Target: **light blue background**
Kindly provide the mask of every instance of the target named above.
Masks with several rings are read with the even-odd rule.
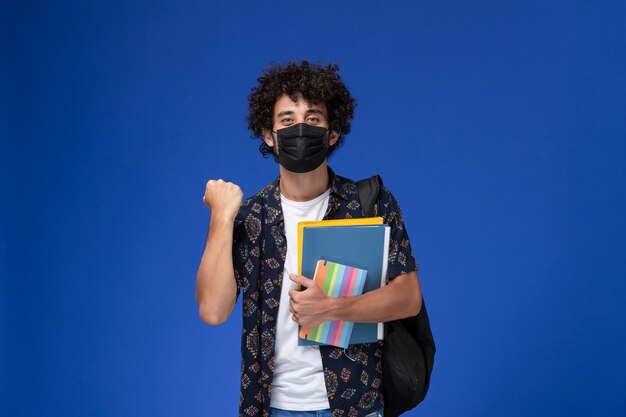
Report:
[[[240,306],[225,325],[212,329],[199,320],[194,297],[196,272],[206,237],[209,213],[201,201],[207,179],[221,178],[238,183],[248,196],[274,179],[278,172],[274,161],[262,159],[246,127],[247,95],[263,69],[273,61],[307,58],[340,63],[342,76],[359,102],[351,133],[330,163],[339,174],[358,179],[378,172],[403,206],[438,347],[431,392],[413,416],[626,416],[625,160],[626,156],[626,4],[622,1],[530,1],[320,1],[316,2],[172,1],[4,1],[1,6],[0,125],[0,413],[4,416],[235,416],[238,402]]]

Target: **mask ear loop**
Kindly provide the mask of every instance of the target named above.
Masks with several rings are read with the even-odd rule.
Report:
[[[273,130],[271,130],[273,140],[274,144],[273,149],[275,157],[277,157],[279,154],[278,139],[278,132]],[[274,135],[275,133],[275,137]]]
[[[326,152],[325,157],[327,158],[329,153],[330,153],[331,148],[330,141],[330,137],[331,129],[329,125],[329,127],[324,128],[326,129]],[[330,123],[328,124],[330,125]]]

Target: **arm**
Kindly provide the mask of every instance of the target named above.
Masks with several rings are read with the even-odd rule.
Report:
[[[215,181],[211,180],[207,183],[204,201],[211,211],[211,217],[208,235],[203,255],[197,272],[196,291],[196,301],[199,306],[199,314],[201,319],[208,324],[217,325],[226,321],[230,315],[236,302],[237,287],[234,274],[232,254],[234,221],[242,199],[242,193],[240,188],[234,184],[225,182],[221,180]]]
[[[300,292],[294,290],[290,291],[292,315],[299,324],[309,327],[326,320],[340,320],[358,322],[384,322],[417,315],[421,309],[422,297],[417,271],[418,267],[414,259],[400,206],[389,190],[383,187],[380,193],[377,214],[383,216],[385,223],[391,226],[388,266],[388,276],[394,277],[386,286],[359,296],[338,298],[327,297],[313,281],[306,278],[292,275],[293,280],[307,289]]]
[[[307,288],[303,291],[290,290],[290,308],[294,321],[303,326],[310,327],[327,320],[339,320],[357,322],[385,322],[416,315],[421,310],[422,298],[420,286],[416,271],[401,275],[390,281],[388,285],[359,296],[334,298],[326,295],[314,281],[307,278],[292,274],[291,279]]]

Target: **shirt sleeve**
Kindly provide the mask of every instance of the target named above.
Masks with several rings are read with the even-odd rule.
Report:
[[[241,223],[239,224],[235,224],[233,232],[233,238],[232,255],[234,275],[237,287],[236,298],[238,299],[242,285],[243,272],[244,266],[247,260],[247,251],[245,245],[245,240],[243,234],[245,233],[245,229]]]
[[[380,197],[377,205],[378,215],[383,217],[384,223],[390,226],[390,236],[388,260],[387,277],[388,281],[396,277],[410,272],[417,271],[419,267],[415,260],[406,228],[403,219],[402,209],[395,198],[387,188],[382,187],[380,193]]]

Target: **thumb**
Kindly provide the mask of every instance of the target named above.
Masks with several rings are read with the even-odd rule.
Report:
[[[290,274],[290,279],[294,282],[301,285],[306,288],[308,288],[314,285],[314,281],[308,278],[298,275],[294,274]]]

